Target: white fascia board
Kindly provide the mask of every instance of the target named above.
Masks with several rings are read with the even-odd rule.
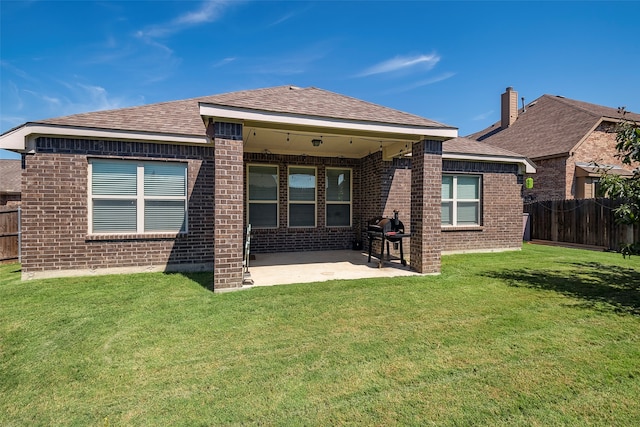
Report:
[[[345,130],[403,134],[423,137],[454,138],[458,136],[458,130],[454,128],[426,127],[406,125],[380,123],[321,117],[291,114],[238,108],[200,103],[200,116],[242,121],[253,121],[304,126],[322,127]]]
[[[525,173],[531,174],[536,172],[536,167],[528,158],[520,157],[497,156],[493,156],[473,154],[449,153],[443,152],[442,157],[443,159],[452,160],[482,161],[485,162],[508,163],[515,163],[521,165]]]
[[[27,150],[27,144],[39,136],[54,136],[77,137],[85,139],[92,138],[100,139],[131,140],[146,142],[170,142],[190,144],[206,144],[208,141],[205,135],[199,136],[180,135],[170,134],[156,134],[132,131],[74,127],[43,124],[33,124],[27,123],[21,127],[0,136],[0,148],[9,150],[22,151]]]

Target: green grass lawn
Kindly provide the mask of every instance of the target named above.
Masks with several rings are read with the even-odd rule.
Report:
[[[625,260],[618,254],[526,245],[521,252],[444,256],[441,276],[356,280],[270,287],[216,295],[205,288],[211,283],[211,275],[149,274],[57,279],[20,282],[18,264],[0,266],[0,426],[44,425],[320,425],[538,425],[640,425],[640,257]]]

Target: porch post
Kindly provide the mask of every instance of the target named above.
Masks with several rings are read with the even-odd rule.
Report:
[[[238,289],[242,286],[243,276],[242,264],[243,256],[243,151],[242,124],[215,122],[215,139],[214,158],[215,162],[214,205],[214,259],[213,286],[214,292],[220,292]]]
[[[410,259],[411,267],[420,273],[440,273],[442,243],[441,238],[441,201],[442,167],[442,142],[434,140],[423,140],[413,144],[412,157],[411,184],[411,230]]]

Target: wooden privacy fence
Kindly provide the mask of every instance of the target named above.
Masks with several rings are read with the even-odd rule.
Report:
[[[20,229],[19,218],[19,208],[11,208],[13,209],[1,210],[0,213],[0,263],[7,262],[15,262],[19,260],[19,233]]]
[[[524,205],[524,212],[529,214],[531,239],[544,240],[602,247],[613,250],[619,250],[622,244],[640,242],[640,225],[630,226],[616,223],[613,209],[617,206],[617,202],[611,199],[600,198],[594,199],[539,201]]]

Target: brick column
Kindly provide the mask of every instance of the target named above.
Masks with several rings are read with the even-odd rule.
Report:
[[[215,122],[215,148],[214,152],[215,164],[214,217],[214,263],[213,286],[214,292],[220,292],[238,289],[242,286],[243,276],[242,266],[243,254],[243,212],[244,206],[243,183],[243,155],[242,124]]]
[[[440,273],[442,243],[441,238],[441,202],[442,168],[442,141],[424,140],[413,144],[412,157],[411,184],[411,230],[410,259],[411,267],[420,273]]]

